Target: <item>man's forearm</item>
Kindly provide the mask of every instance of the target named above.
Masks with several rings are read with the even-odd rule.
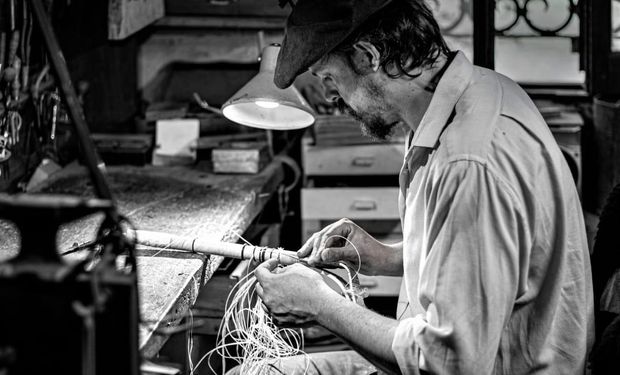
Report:
[[[384,317],[347,300],[336,294],[331,294],[324,299],[318,319],[318,323],[347,342],[359,353],[376,366],[389,373],[400,374],[392,348],[392,343],[398,322],[396,320]]]
[[[395,244],[382,244],[384,248],[379,255],[378,259],[373,261],[374,269],[375,270],[374,275],[389,276],[402,276],[403,272],[402,241]]]

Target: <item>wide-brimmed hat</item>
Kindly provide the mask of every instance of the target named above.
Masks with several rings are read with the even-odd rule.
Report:
[[[298,0],[287,20],[285,34],[275,70],[274,83],[280,88],[285,88],[290,86],[298,75],[306,71],[309,67],[344,41],[364,22],[372,15],[392,1],[390,0]]]

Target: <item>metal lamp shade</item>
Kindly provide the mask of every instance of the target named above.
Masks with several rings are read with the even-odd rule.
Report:
[[[222,110],[225,117],[234,122],[247,126],[271,130],[289,130],[305,128],[313,124],[315,119],[311,108],[294,86],[283,90],[276,87],[273,82],[275,66],[280,47],[272,45],[263,50],[262,58],[259,73],[244,86],[223,105]]]

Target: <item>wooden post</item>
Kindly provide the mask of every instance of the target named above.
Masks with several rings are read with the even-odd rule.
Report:
[[[473,3],[473,25],[474,29],[473,33],[474,47],[474,64],[494,70],[495,46],[495,0],[475,0]]]
[[[108,17],[108,38],[112,40],[118,40],[123,39],[161,18],[165,15],[165,5],[164,0],[146,0],[141,1],[127,0],[109,0]]]

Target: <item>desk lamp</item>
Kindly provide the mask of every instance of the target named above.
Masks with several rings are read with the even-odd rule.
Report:
[[[277,44],[273,44],[263,48],[259,73],[244,86],[225,103],[222,108],[223,115],[231,121],[250,127],[271,130],[291,130],[305,128],[314,123],[313,110],[294,86],[284,89],[277,88],[273,81],[277,57],[281,47]]]

